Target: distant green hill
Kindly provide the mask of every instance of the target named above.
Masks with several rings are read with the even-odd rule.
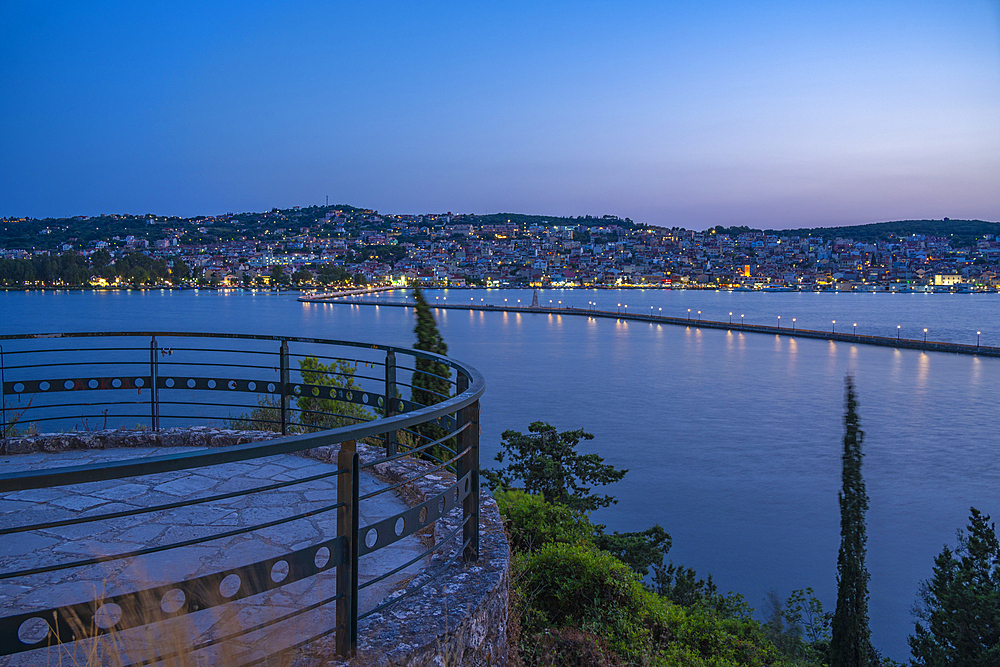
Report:
[[[951,238],[953,247],[969,246],[986,234],[1000,235],[1000,222],[993,222],[977,220],[954,220],[946,218],[942,220],[914,220],[883,222],[852,226],[807,228],[774,230],[760,230],[743,227],[715,228],[717,233],[739,234],[754,231],[763,231],[770,234],[789,236],[811,236],[829,239],[837,237],[848,238],[861,242],[869,242],[888,239],[894,237],[910,236],[915,234]]]

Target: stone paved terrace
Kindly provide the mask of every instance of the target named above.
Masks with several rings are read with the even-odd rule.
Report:
[[[238,527],[263,523],[337,502],[336,477],[239,497],[160,512],[4,536],[0,542],[0,572],[108,555],[220,533]],[[335,511],[254,532],[130,559],[0,581],[0,609],[28,611],[73,602],[91,601],[125,592],[180,581],[278,556],[337,535]],[[269,483],[311,476],[337,469],[333,464],[299,456],[281,455],[254,461],[206,467],[194,472],[172,472],[106,482],[97,482],[6,494],[0,501],[0,527],[112,512],[253,488]],[[261,600],[234,602],[242,609],[226,613],[263,620],[275,612],[286,612],[336,594],[334,569],[317,574],[314,580],[263,594]],[[170,454],[187,448],[151,448],[136,450],[91,450],[4,456],[0,461],[5,472],[94,463],[131,457]],[[418,536],[410,536],[359,561],[360,583],[413,558],[426,549]],[[423,567],[419,562],[359,593],[359,609],[366,609],[401,586]],[[366,525],[408,509],[403,500],[391,492],[361,504],[360,525]],[[361,495],[385,486],[371,475],[362,473],[359,480]],[[38,655],[22,654],[8,659],[7,664],[37,664]],[[227,624],[214,619],[198,629],[200,635]],[[313,619],[316,625],[332,622],[332,615]]]
[[[359,611],[372,608],[385,597],[409,597],[360,623],[358,664],[435,664],[443,650],[470,665],[503,664],[506,651],[507,576],[509,554],[493,500],[486,495],[480,563],[444,562],[457,553],[457,541],[432,559],[425,558],[359,594]],[[264,522],[336,502],[336,477],[262,493],[162,512],[0,537],[0,571],[40,566],[182,540]],[[335,511],[247,534],[130,559],[0,581],[0,616],[72,602],[88,601],[159,584],[175,582],[284,554],[336,535]],[[188,471],[0,495],[0,527],[97,514],[252,488],[276,481],[296,479],[335,469],[336,449],[320,448],[305,456],[285,455]],[[280,616],[336,594],[334,569],[256,596],[117,635],[118,649],[109,652],[106,637],[98,659],[92,641],[0,658],[0,665],[59,664],[128,664],[149,656],[149,646],[167,648],[226,634]],[[96,436],[45,436],[0,440],[0,469],[7,472],[161,454],[191,449],[149,445],[173,444],[222,445],[275,436],[195,428],[146,433],[99,432]],[[332,604],[198,652],[199,660],[183,664],[242,664],[276,647],[291,645],[334,625]],[[411,536],[359,560],[359,579],[362,583],[422,553],[431,535]],[[374,467],[376,475],[360,475],[361,494],[413,476],[427,465],[406,459]],[[390,492],[361,504],[361,527],[407,509],[405,499]],[[410,505],[445,489],[449,475],[433,474],[401,488]],[[317,665],[335,663],[330,638],[276,664]],[[460,517],[454,512],[434,526],[436,540],[456,526]],[[380,450],[358,445],[363,461],[379,458]],[[421,590],[431,571],[444,573]]]

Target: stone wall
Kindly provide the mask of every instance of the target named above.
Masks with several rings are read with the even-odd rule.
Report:
[[[466,564],[457,552],[461,545],[461,530],[435,553],[428,567],[385,600],[398,599],[394,604],[358,623],[358,656],[346,662],[335,659],[332,640],[313,642],[293,662],[298,667],[318,665],[385,666],[396,665],[410,667],[457,665],[479,667],[506,664],[508,652],[507,635],[510,552],[495,500],[485,491],[480,495],[480,549],[478,561]],[[46,434],[0,439],[0,456],[43,452],[54,453],[78,449],[107,449],[125,447],[221,447],[280,437],[274,433],[196,427],[131,431],[110,430],[57,434]],[[400,489],[413,505],[441,492],[454,482],[454,475],[442,471],[428,472],[432,465],[407,457],[372,466],[375,476],[392,483],[407,481]],[[433,540],[438,543],[461,523],[460,510],[455,510],[435,523]],[[323,447],[302,452],[307,456],[329,462],[337,461],[338,447]],[[384,456],[380,448],[360,444],[356,447],[363,464]]]

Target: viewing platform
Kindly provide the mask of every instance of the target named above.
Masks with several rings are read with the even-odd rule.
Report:
[[[337,341],[176,333],[12,335],[3,339],[4,437],[0,446],[0,665],[142,663],[190,654],[191,664],[354,664],[431,664],[444,651],[470,665],[495,664],[505,652],[509,552],[495,503],[478,485],[478,404],[485,385],[477,371],[454,360],[411,350]],[[414,367],[395,360],[434,357],[454,370],[452,397],[426,407],[397,397],[413,381]],[[65,425],[93,414],[131,427],[31,435],[23,430],[29,424]],[[357,364],[358,371],[331,364],[325,374],[303,372],[318,360]],[[184,420],[192,422],[241,424],[244,429],[163,425]],[[419,432],[430,421],[445,436],[433,441]],[[148,428],[134,429],[139,405],[147,408]],[[275,356],[275,367],[259,363],[262,357]],[[250,422],[273,430],[245,430]],[[312,360],[292,370],[292,359]],[[381,367],[378,377],[361,371]]]

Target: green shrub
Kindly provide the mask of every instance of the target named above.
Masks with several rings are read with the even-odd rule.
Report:
[[[631,569],[609,554],[587,543],[570,544],[550,543],[528,556],[521,584],[522,591],[530,611],[523,616],[522,628],[529,637],[550,628],[575,627],[605,638],[614,652],[630,661],[647,652],[648,634],[641,621],[644,596],[648,595]]]
[[[566,506],[547,503],[541,496],[529,494],[521,490],[512,489],[507,491],[497,493],[496,498],[501,515],[505,517],[505,525],[510,535],[512,548],[521,551],[532,551],[552,542],[569,543],[591,542],[596,530],[584,514]]]

